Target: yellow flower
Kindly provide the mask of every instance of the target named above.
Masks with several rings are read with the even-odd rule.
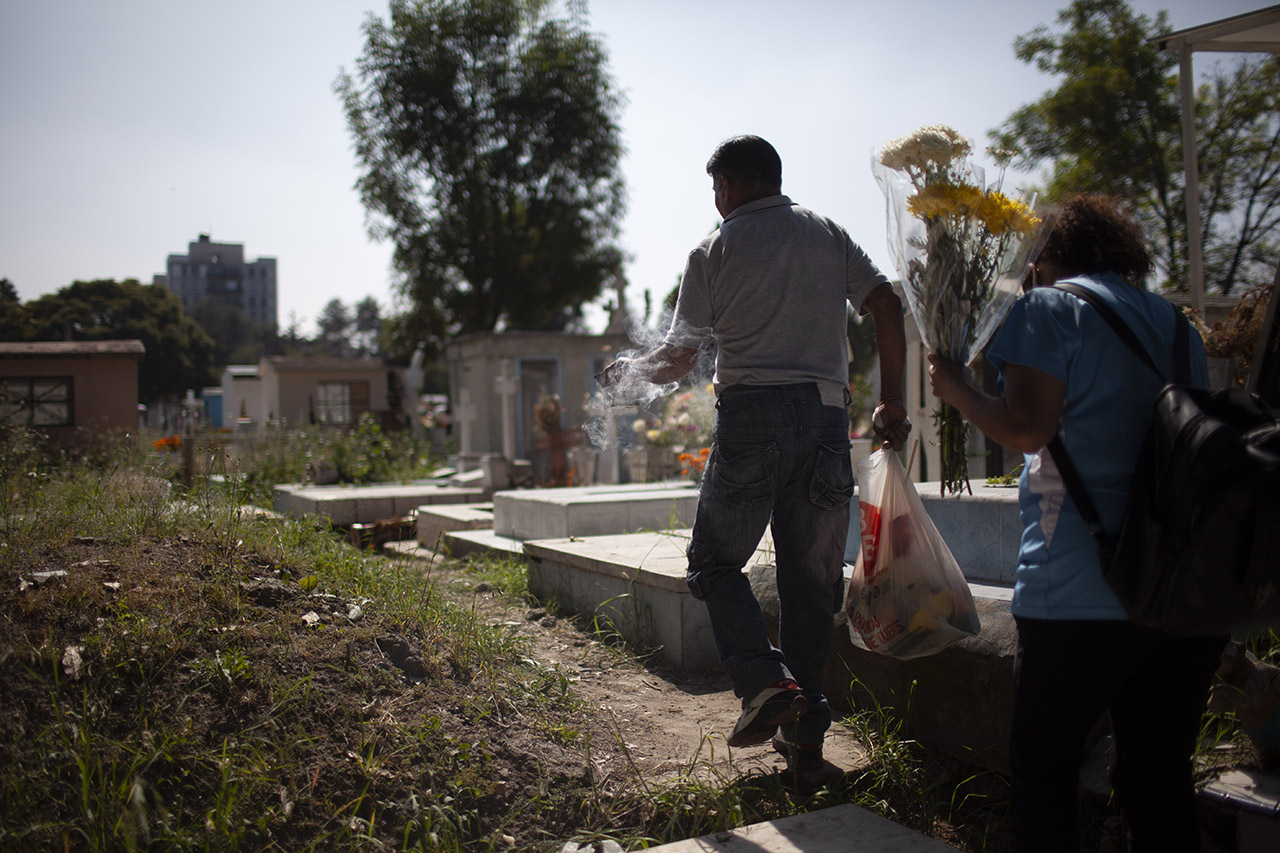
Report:
[[[1029,236],[1039,224],[1039,220],[1027,205],[1020,201],[1008,197],[998,191],[993,190],[985,194],[976,212],[986,228],[993,234],[998,236],[1011,232],[1024,236]]]
[[[984,191],[974,185],[940,182],[923,187],[907,201],[907,210],[923,220],[943,216],[974,217],[995,237],[1011,232],[1024,236],[1030,236],[1040,221],[1027,205],[996,190]]]
[[[908,211],[919,218],[926,219],[942,216],[969,216],[983,203],[983,193],[978,187],[968,184],[953,184],[944,182],[927,185],[906,201]]]

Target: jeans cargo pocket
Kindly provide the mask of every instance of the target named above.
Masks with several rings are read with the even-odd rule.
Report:
[[[813,474],[810,484],[809,496],[812,503],[823,509],[836,509],[848,503],[853,495],[854,481],[848,443],[846,442],[843,447],[820,444],[816,455]]]
[[[773,480],[777,454],[777,445],[775,441],[733,437],[717,438],[712,486],[716,498],[740,509],[753,509],[771,500],[774,489]]]

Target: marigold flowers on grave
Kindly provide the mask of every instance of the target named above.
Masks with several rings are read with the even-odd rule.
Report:
[[[697,480],[705,469],[710,452],[710,447],[703,447],[695,454],[686,452],[678,455],[677,460],[685,464],[681,474],[688,476],[692,475],[693,479]]]

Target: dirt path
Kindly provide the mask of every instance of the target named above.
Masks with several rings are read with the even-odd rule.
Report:
[[[644,661],[601,643],[578,628],[572,620],[518,604],[446,560],[431,569],[441,583],[460,601],[533,642],[531,657],[540,664],[561,670],[584,701],[604,712],[604,720],[614,729],[610,743],[597,735],[592,744],[598,768],[605,774],[630,762],[647,778],[673,776],[687,769],[731,779],[751,773],[783,771],[786,762],[767,745],[731,750],[724,740],[740,714],[740,704],[723,672],[694,678],[675,670],[657,654]],[[864,757],[859,745],[847,734],[834,727],[826,739],[824,758],[846,772],[855,769]]]

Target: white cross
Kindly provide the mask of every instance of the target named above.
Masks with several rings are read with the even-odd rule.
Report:
[[[471,428],[477,416],[476,407],[471,401],[470,388],[463,387],[460,392],[460,401],[454,413],[454,422],[458,424],[460,432],[460,454],[464,457],[471,453],[471,445],[472,441]]]
[[[501,363],[501,371],[494,381],[495,391],[501,396],[501,408],[503,443],[503,453],[506,459],[510,461],[514,460],[516,455],[515,417],[514,402],[518,384],[513,372],[513,363],[511,359],[504,359]]]

